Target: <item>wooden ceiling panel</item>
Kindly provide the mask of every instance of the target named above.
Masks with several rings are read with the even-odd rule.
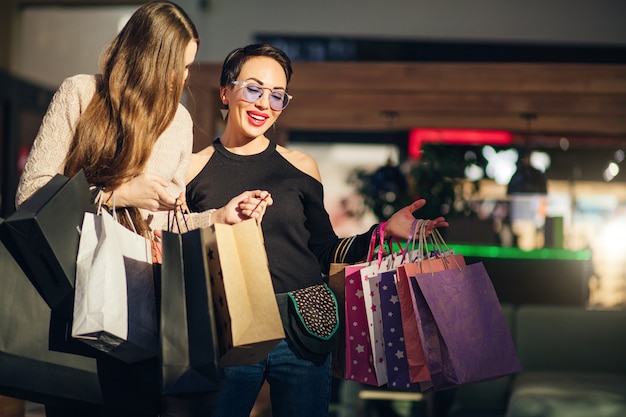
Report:
[[[385,91],[392,90],[445,91],[516,92],[599,93],[626,93],[626,67],[622,65],[582,64],[470,63],[346,63],[339,62],[329,63],[298,63],[293,64],[294,72],[290,86],[294,88],[313,89],[323,88],[332,89],[347,89],[366,88]]]
[[[526,121],[520,117],[519,113],[491,112],[471,113],[451,112],[443,113],[439,112],[403,111],[391,124],[382,117],[380,112],[364,112],[360,109],[339,111],[324,109],[317,109],[304,112],[300,111],[285,112],[277,123],[281,129],[320,131],[384,131],[391,128],[395,130],[408,130],[419,127],[438,128],[459,128],[508,130],[522,135],[528,127]],[[625,125],[623,116],[602,116],[598,115],[588,116],[557,114],[549,114],[537,119],[532,122],[532,130],[543,134],[574,136],[582,135],[587,136],[614,136],[620,138],[626,137],[623,133]]]
[[[626,65],[571,64],[477,63],[312,63],[296,62],[289,90],[294,98],[277,123],[281,130],[338,131],[382,131],[390,129],[403,130],[419,127],[452,128],[501,129],[523,134],[528,130],[528,123],[521,117],[521,113],[534,113],[538,116],[532,123],[532,131],[555,136],[561,135],[606,138],[621,143],[626,137]],[[217,97],[218,93],[220,64],[200,63],[192,68],[190,82],[193,89],[208,97]],[[213,99],[211,103],[200,104],[201,111],[193,117],[205,118],[218,112],[219,103]],[[382,114],[390,111],[398,113],[391,124]]]
[[[626,94],[620,96],[604,94],[560,94],[538,93],[534,94],[516,93],[507,94],[502,92],[485,94],[474,92],[464,93],[460,92],[442,93],[413,91],[388,93],[372,91],[321,91],[301,90],[295,87],[289,89],[294,98],[290,105],[289,112],[293,106],[298,111],[306,105],[306,109],[314,107],[338,110],[359,107],[364,111],[373,111],[392,110],[400,112],[408,111],[481,113],[486,112],[507,112],[519,114],[525,112],[578,114],[582,115],[589,114],[621,115],[626,117]]]

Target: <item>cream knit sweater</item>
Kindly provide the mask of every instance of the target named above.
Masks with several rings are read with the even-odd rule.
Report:
[[[57,173],[63,173],[64,164],[79,116],[86,108],[95,92],[96,76],[80,74],[70,77],[63,81],[53,98],[43,120],[30,152],[20,179],[16,196],[16,206],[18,207]],[[190,114],[181,103],[172,122],[158,139],[145,169],[146,173],[157,175],[169,181],[168,191],[175,197],[185,190],[185,181],[193,144],[193,124]],[[143,209],[146,219],[150,214],[154,215],[150,226],[155,230],[161,230],[167,228],[167,212],[150,212]],[[210,211],[193,214],[192,223],[195,227],[203,227],[208,225],[210,220]]]

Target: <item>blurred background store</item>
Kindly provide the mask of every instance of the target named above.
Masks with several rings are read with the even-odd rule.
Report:
[[[270,132],[276,142],[308,152],[317,159],[325,185],[327,207],[339,235],[358,233],[416,197],[428,198],[428,209],[418,213],[427,218],[443,213],[451,225],[444,235],[448,244],[471,259],[485,262],[502,302],[581,305],[596,309],[626,309],[626,120],[626,2],[619,0],[476,1],[440,0],[320,0],[313,2],[274,0],[178,0],[200,30],[201,44],[185,102],[196,122],[196,149],[202,149],[222,130],[217,91],[221,61],[231,49],[256,41],[270,42],[286,50],[295,63],[290,92],[295,99]],[[142,1],[56,0],[4,0],[0,5],[0,217],[6,217],[14,211],[14,193],[21,168],[53,92],[67,75],[97,72],[99,53]]]

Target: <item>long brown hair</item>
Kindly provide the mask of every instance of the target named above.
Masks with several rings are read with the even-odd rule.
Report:
[[[65,166],[65,175],[71,177],[82,168],[90,184],[103,186],[112,189],[143,172],[156,141],[173,119],[183,92],[184,52],[190,41],[200,41],[194,24],[180,7],[169,1],[154,1],[142,5],[132,16],[105,52],[101,77],[97,78],[96,93],[78,121]],[[137,208],[128,209],[139,233],[146,234],[147,229]]]

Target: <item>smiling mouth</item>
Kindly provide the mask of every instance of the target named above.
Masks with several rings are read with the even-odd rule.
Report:
[[[257,114],[255,114],[248,112],[248,116],[252,119],[259,122],[263,122],[267,120],[268,118],[268,117]]]

